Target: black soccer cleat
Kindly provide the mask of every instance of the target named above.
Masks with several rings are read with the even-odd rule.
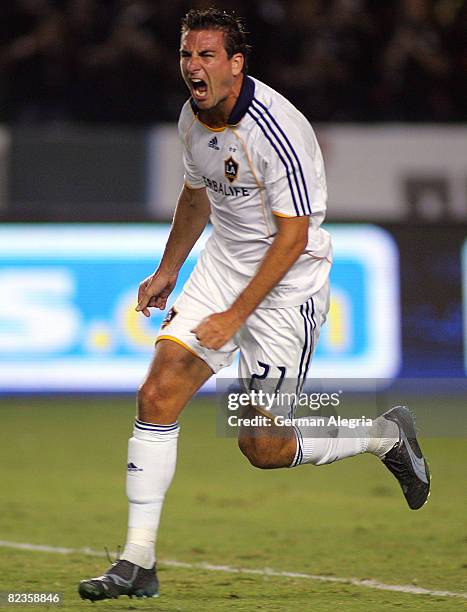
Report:
[[[150,569],[142,568],[126,560],[118,560],[101,576],[86,580],[81,581],[78,588],[78,592],[82,599],[87,599],[93,601],[108,599],[116,599],[122,595],[126,595],[130,597],[159,597],[159,584],[156,572],[156,564]]]
[[[427,501],[430,490],[430,474],[427,462],[424,458],[416,437],[415,418],[406,406],[395,406],[381,416],[396,423],[399,429],[399,440],[395,445],[381,460],[397,479],[410,508],[415,510],[421,508]]]

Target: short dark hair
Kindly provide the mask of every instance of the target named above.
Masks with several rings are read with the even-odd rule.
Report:
[[[227,53],[229,60],[235,53],[241,53],[244,57],[244,63],[243,72],[247,73],[247,62],[251,47],[247,41],[248,33],[245,28],[243,20],[232,12],[231,14],[225,11],[213,7],[206,9],[191,9],[183,18],[181,22],[181,30],[182,34],[188,30],[219,30],[224,32],[224,47]]]

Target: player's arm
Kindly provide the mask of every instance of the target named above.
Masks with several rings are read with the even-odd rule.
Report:
[[[210,204],[205,188],[192,189],[185,185],[180,194],[168,240],[160,263],[156,271],[139,285],[137,311],[142,311],[145,316],[150,317],[149,307],[155,307],[163,310],[166,305],[167,299],[175,286],[179,271],[184,262],[209,221],[210,211]]]
[[[276,286],[306,248],[308,240],[309,216],[304,216],[289,218],[283,218],[277,217],[278,232],[253,278],[228,310],[214,314],[202,321],[194,331],[202,345],[212,349],[217,349],[223,346],[236,332],[272,289]]]

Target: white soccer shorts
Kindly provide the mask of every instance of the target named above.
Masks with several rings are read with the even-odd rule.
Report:
[[[282,308],[257,308],[231,340],[218,350],[212,350],[201,346],[192,330],[205,318],[214,313],[223,311],[230,307],[240,291],[227,269],[220,271],[215,265],[205,266],[206,262],[199,261],[183,290],[166,316],[155,342],[168,339],[178,343],[205,361],[214,373],[231,364],[238,350],[240,354],[238,377],[242,382],[254,380],[260,384],[267,379],[276,385],[283,379],[297,382],[292,386],[300,388],[304,381],[319,338],[320,330],[329,309],[329,286],[328,282],[302,305]]]

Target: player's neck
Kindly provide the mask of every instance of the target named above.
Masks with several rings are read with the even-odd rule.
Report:
[[[235,82],[233,87],[227,98],[221,102],[215,107],[206,111],[199,111],[199,117],[202,122],[212,128],[219,128],[227,125],[228,119],[234,109],[242,88],[244,77],[243,72]]]

